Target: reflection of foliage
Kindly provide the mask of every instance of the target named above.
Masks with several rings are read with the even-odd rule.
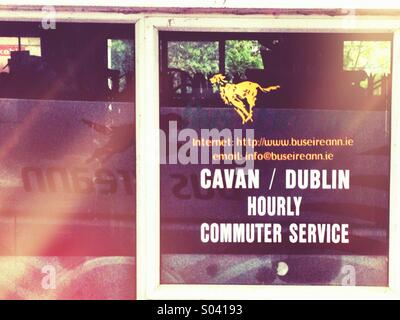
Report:
[[[112,39],[111,42],[111,68],[116,70],[120,70],[121,75],[129,71],[134,71],[134,45],[132,40],[116,40]]]
[[[343,66],[345,70],[364,70],[368,75],[368,79],[360,83],[361,87],[365,89],[372,86],[374,95],[381,95],[381,81],[384,76],[390,74],[391,52],[391,43],[388,41],[344,41],[344,61]]]
[[[134,65],[135,61],[134,56],[134,44],[132,40],[119,40],[113,39],[110,41],[111,45],[111,69],[120,71],[120,76],[124,76],[128,72],[132,72],[134,69]],[[119,83],[120,91],[126,87],[127,80],[126,77],[121,77]]]
[[[228,75],[232,75],[237,74],[243,76],[246,70],[251,68],[256,69],[263,69],[263,64],[260,53],[260,45],[258,41],[244,40],[236,41],[238,40],[227,40],[226,43],[226,61],[225,59],[226,72]]]
[[[195,41],[181,41],[173,42],[171,40],[168,44],[168,68],[177,68],[188,72],[192,75],[197,72],[207,75],[219,72],[219,57],[218,42]],[[245,73],[246,69],[253,68],[263,68],[263,65],[260,53],[260,46],[258,41],[244,40],[227,40],[225,45],[226,55],[225,59],[226,73],[231,77],[237,74],[242,77]]]
[[[178,41],[176,42],[168,42],[168,67],[180,69],[188,72],[192,75],[197,72],[199,72],[205,75],[218,72],[218,42],[214,42],[198,41],[194,42],[190,41]]]
[[[344,41],[344,68],[347,70],[365,70],[368,75],[375,74],[390,74],[390,59],[391,55],[390,53],[391,47],[389,41]]]

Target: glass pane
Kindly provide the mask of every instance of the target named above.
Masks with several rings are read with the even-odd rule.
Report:
[[[3,51],[10,69],[0,73],[0,184],[1,188],[0,223],[0,268],[4,276],[0,278],[0,299],[134,299],[136,295],[135,191],[136,187],[135,162],[134,54],[133,49],[134,25],[56,23],[56,30],[40,30],[35,23],[0,23],[0,46],[10,51]],[[110,79],[115,82],[111,87],[107,85]],[[20,36],[10,38],[7,34]],[[109,39],[113,39],[109,48]]]
[[[218,33],[162,32],[160,36],[160,126],[161,148],[160,170],[161,188],[161,283],[167,284],[335,285],[388,286],[388,240],[390,156],[391,34],[263,33]],[[213,44],[218,55],[211,59],[205,49],[188,45],[206,41]],[[183,41],[187,47],[179,47],[179,54],[171,54],[170,46]],[[185,75],[177,85],[175,74]],[[191,69],[187,66],[197,65],[201,56],[201,67]],[[216,66],[212,70],[205,65]]]

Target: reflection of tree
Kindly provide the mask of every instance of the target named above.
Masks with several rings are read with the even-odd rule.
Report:
[[[391,47],[389,41],[344,41],[344,61],[343,65],[345,70],[363,70],[368,74],[368,78],[367,82],[361,83],[362,87],[371,89],[376,94],[380,94],[380,83],[383,77],[390,73]]]
[[[186,71],[193,76],[197,71],[205,75],[219,73],[219,55],[218,42],[196,41],[170,41],[168,44],[168,68],[175,68]],[[262,59],[260,53],[260,45],[258,41],[246,40],[227,40],[225,46],[225,60],[226,74],[231,77],[236,76],[243,77],[247,69],[252,68],[263,68]]]
[[[195,72],[200,72],[205,75],[218,72],[219,61],[218,54],[218,42],[195,41],[180,41],[176,42],[168,42],[168,68],[175,68],[189,72],[189,74],[193,76]]]
[[[263,64],[262,59],[260,53],[260,45],[258,41],[243,40],[237,41],[232,40],[228,40],[226,43],[226,58],[225,62],[227,74],[230,75],[234,75],[236,74],[242,77],[247,69],[263,69]]]
[[[125,88],[127,83],[126,77],[122,77],[126,75],[130,72],[134,70],[134,44],[132,40],[117,40],[113,39],[111,42],[111,69],[120,71],[120,75],[122,78],[120,80],[120,88]]]
[[[369,74],[390,74],[390,41],[344,41],[344,68],[347,70],[365,70]]]
[[[134,45],[132,40],[112,40],[111,45],[111,68],[113,69],[120,70],[122,74],[124,74],[129,71],[134,71]]]

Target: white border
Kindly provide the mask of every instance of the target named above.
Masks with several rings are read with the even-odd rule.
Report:
[[[400,20],[391,18],[357,17],[351,20],[341,17],[313,16],[308,17],[236,16],[219,15],[207,16],[170,16],[150,16],[137,24],[137,43],[142,42],[142,46],[137,53],[136,60],[138,64],[137,75],[137,102],[138,144],[137,152],[142,154],[137,163],[138,180],[138,227],[137,232],[138,250],[137,254],[138,270],[138,299],[320,299],[400,299],[400,289],[398,271],[400,271],[399,254],[395,247],[399,245],[399,219],[398,214],[399,174],[399,147],[396,138],[400,137],[399,127],[400,119],[400,91],[393,89],[392,115],[390,217],[391,223],[389,287],[344,287],[336,286],[222,285],[160,285],[160,214],[159,137],[159,99],[156,88],[159,82],[159,64],[158,55],[154,51],[158,46],[158,31],[164,30],[175,31],[230,31],[251,32],[276,31],[299,32],[396,32],[394,44],[393,88],[400,87]],[[147,92],[140,98],[142,92]]]
[[[154,8],[166,8],[170,7],[181,8],[231,8],[235,9],[248,8],[274,8],[278,9],[287,8],[308,8],[312,9],[319,8],[353,8],[357,7],[365,9],[377,9],[386,8],[393,9],[400,8],[400,4],[396,3],[392,0],[363,0],[361,4],[355,1],[341,0],[332,1],[308,0],[297,1],[289,0],[248,1],[238,0],[187,0],[183,1],[173,0],[121,0],[117,1],[109,0],[68,0],[70,1],[61,0],[0,0],[0,4],[9,5],[64,5],[88,7],[89,6],[116,7],[131,7]]]
[[[210,285],[160,285],[160,219],[159,210],[160,206],[159,145],[159,90],[158,30],[182,31],[227,31],[250,32],[276,31],[299,32],[395,32],[393,64],[393,88],[400,88],[400,19],[393,17],[354,17],[304,16],[255,16],[219,15],[215,14],[201,15],[130,14],[114,12],[69,12],[65,10],[56,14],[57,22],[85,22],[136,23],[136,80],[137,186],[137,223],[137,295],[138,299],[321,299],[340,298],[347,299],[400,298],[400,263],[400,253],[398,249],[400,242],[399,198],[400,148],[398,140],[400,136],[400,90],[392,89],[392,113],[390,216],[390,259],[389,288],[310,286]],[[25,10],[9,11],[0,8],[0,20],[17,21],[39,21],[42,17],[42,12]]]
[[[400,255],[399,251],[400,237],[400,220],[399,215],[400,201],[399,203],[400,195],[400,147],[399,143],[400,135],[400,79],[400,30],[396,31],[394,36],[393,49],[393,69],[392,86],[391,137],[391,156],[390,189],[390,224],[389,259],[389,286],[400,291],[400,276],[398,271],[400,271]]]

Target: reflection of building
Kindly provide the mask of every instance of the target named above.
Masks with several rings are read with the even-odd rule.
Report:
[[[134,91],[133,64],[124,67],[125,60],[133,59],[132,47],[125,43],[133,43],[133,36],[134,30],[131,25],[103,25],[91,24],[84,27],[80,24],[57,24],[57,28],[53,30],[43,30],[33,23],[0,22],[0,97],[7,98],[19,98],[105,101],[109,100],[124,101],[132,100]],[[116,50],[110,50],[110,44],[112,49],[117,46]]]
[[[9,60],[13,51],[28,51],[31,56],[41,56],[40,38],[18,37],[0,37],[0,72],[9,72]]]

